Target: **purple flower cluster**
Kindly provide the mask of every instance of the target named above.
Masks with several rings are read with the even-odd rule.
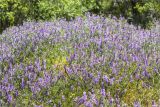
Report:
[[[160,31],[139,29],[131,25],[127,24],[125,20],[112,19],[94,15],[86,14],[86,17],[78,17],[74,20],[68,22],[62,19],[51,22],[41,22],[37,23],[33,22],[27,22],[23,24],[23,26],[9,28],[0,35],[0,93],[2,93],[3,100],[11,104],[19,97],[23,90],[30,90],[31,98],[35,95],[37,95],[45,90],[48,91],[48,101],[53,102],[55,106],[61,104],[69,99],[71,104],[78,105],[83,105],[87,107],[101,106],[105,106],[105,102],[108,102],[108,105],[120,106],[122,102],[123,96],[129,89],[127,88],[128,84],[137,84],[146,89],[158,87],[159,80],[154,79],[160,77]],[[63,65],[62,69],[55,69],[52,64],[47,61],[52,58],[50,58],[51,53],[59,54],[66,51],[66,59],[67,63]],[[55,84],[59,84],[59,81],[63,81],[64,87],[56,91],[63,95],[63,99],[59,98],[58,104],[52,95]],[[60,53],[52,52],[52,48],[60,44],[59,50],[61,50]],[[132,103],[135,107],[141,107],[137,97]],[[155,107],[157,99],[151,102],[153,107]],[[64,93],[68,89],[70,90],[69,95]],[[51,49],[48,54],[44,49]],[[35,60],[26,59],[34,56]],[[68,84],[72,84],[73,85],[67,89]],[[73,92],[74,93],[73,97],[68,96]],[[41,100],[37,99],[40,103]],[[159,95],[158,99],[160,99]]]

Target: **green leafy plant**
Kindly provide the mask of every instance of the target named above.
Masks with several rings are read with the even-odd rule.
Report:
[[[26,5],[24,3],[23,4],[21,0],[0,0],[0,12],[1,10],[0,15],[0,31],[1,31],[10,26],[16,25],[21,23],[23,22],[23,18],[24,20],[27,16],[28,9]]]

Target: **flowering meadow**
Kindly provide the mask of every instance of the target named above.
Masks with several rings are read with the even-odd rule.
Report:
[[[21,26],[16,27],[16,26],[6,29],[0,36],[0,107],[156,107],[160,106],[160,29],[155,26],[150,30],[146,30],[129,25],[123,18],[119,19],[113,18],[106,18],[92,14],[87,13],[85,17],[77,17],[76,19],[69,21],[62,19],[56,20],[52,22],[26,22]]]

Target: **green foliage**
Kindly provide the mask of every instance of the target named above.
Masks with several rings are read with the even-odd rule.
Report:
[[[52,20],[56,18],[63,18],[61,17],[68,19],[68,20],[77,16],[79,16],[83,14],[88,9],[84,9],[82,5],[82,1],[78,0],[40,0],[4,0],[0,0],[0,29],[1,27],[0,32],[6,28],[13,25],[22,24],[23,21],[28,20],[33,20],[37,21],[42,20]]]
[[[154,17],[155,18],[157,19],[160,18],[160,2],[158,1],[148,0],[148,2],[143,2],[137,3],[135,7],[133,8],[137,9],[138,13],[137,17],[138,16],[139,16],[138,19],[141,25],[146,28],[150,27],[152,23]]]
[[[108,15],[108,14],[112,14],[114,16],[118,17],[122,16],[126,18],[130,24],[131,23],[132,23],[138,26],[139,25],[144,28],[149,28],[152,24],[152,22],[154,18],[159,19],[160,17],[160,1],[156,0],[132,0],[124,1],[126,0],[119,1],[107,0],[103,0],[102,6],[102,13]]]
[[[0,12],[1,10],[0,15],[0,31],[1,31],[7,27],[18,24],[22,23],[24,18],[28,17],[27,16],[28,9],[26,5],[21,2],[21,0],[0,0]]]
[[[124,0],[120,1],[108,0],[60,0],[10,0],[0,0],[0,32],[6,28],[13,25],[22,24],[23,22],[24,21],[29,20],[33,20],[37,21],[41,20],[44,21],[49,20],[53,20],[57,18],[65,18],[69,20],[76,17],[77,16],[81,16],[86,12],[90,12],[98,14],[108,15],[110,14],[114,16],[118,17],[122,16],[129,20],[127,21],[138,26],[139,25],[145,28],[149,28],[152,24],[152,22],[154,18],[159,19],[160,17],[160,1],[158,0],[147,0],[145,1],[141,0],[135,1],[137,0],[127,0],[129,1]]]
[[[60,11],[60,15],[61,13],[64,18],[65,18],[65,17],[69,19],[69,18],[77,16],[82,15],[83,12],[81,8],[81,4],[80,0],[73,0],[75,1],[71,0],[60,0],[60,4],[62,4],[62,10]]]
[[[91,1],[87,0],[85,0],[82,2],[83,8],[86,12],[87,11],[94,12],[94,13],[98,13],[100,9],[99,5],[100,6],[99,4],[100,3],[95,0],[89,0]]]

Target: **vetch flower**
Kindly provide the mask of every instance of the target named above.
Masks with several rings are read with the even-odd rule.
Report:
[[[152,101],[152,107],[158,107],[158,106],[155,101]]]
[[[141,107],[140,102],[136,101],[134,103],[134,107]]]
[[[104,88],[102,89],[101,90],[101,95],[104,97],[106,97],[106,93]]]
[[[88,101],[84,103],[85,107],[93,107],[93,104],[89,101]]]
[[[25,86],[25,81],[23,77],[21,80],[21,88],[23,89]]]
[[[114,99],[112,98],[109,99],[109,103],[111,106],[114,102]]]
[[[109,81],[110,85],[113,85],[114,83],[115,78],[113,76],[112,79],[111,77]]]
[[[10,104],[12,102],[13,98],[10,94],[7,94],[7,100]]]
[[[80,105],[86,102],[87,101],[87,97],[86,92],[83,92],[83,96],[82,97],[78,99],[77,104]]]
[[[104,74],[103,78],[106,83],[109,83],[109,78],[105,75]]]

